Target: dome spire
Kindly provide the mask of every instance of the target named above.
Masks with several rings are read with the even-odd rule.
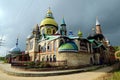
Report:
[[[18,46],[18,40],[19,34],[16,40],[16,46]]]
[[[96,26],[100,25],[100,23],[98,19],[98,15],[96,18]]]

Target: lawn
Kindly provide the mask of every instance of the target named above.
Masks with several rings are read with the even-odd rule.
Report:
[[[120,70],[116,71],[115,71],[111,78],[107,79],[110,80],[120,80]]]

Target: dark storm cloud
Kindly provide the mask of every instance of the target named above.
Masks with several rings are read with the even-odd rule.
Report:
[[[102,30],[105,35],[111,42],[111,44],[115,45],[119,45],[120,43],[119,32],[120,34],[120,15],[119,17],[120,12],[119,7],[120,9],[120,0],[73,0],[75,1],[71,0],[0,0],[0,11],[5,14],[1,15],[3,16],[0,15],[0,34],[4,34],[6,38],[5,44],[6,42],[6,46],[3,47],[9,49],[15,45],[16,39],[17,36],[20,35],[19,45],[22,50],[26,49],[25,48],[25,43],[26,37],[30,34],[31,34],[33,28],[36,24],[40,24],[40,22],[44,17],[49,6],[50,6],[56,21],[57,21],[59,25],[60,25],[63,15],[64,17],[67,25],[67,29],[70,30],[77,30],[73,33],[76,34],[79,29],[83,32],[84,37],[85,37],[91,32],[91,28],[94,27],[95,27],[95,22],[96,16],[98,16],[100,21]],[[0,48],[1,50],[2,48],[2,47]]]

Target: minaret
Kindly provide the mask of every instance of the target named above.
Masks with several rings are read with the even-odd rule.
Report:
[[[63,35],[67,35],[66,23],[65,22],[64,17],[63,17],[60,30],[60,34]]]
[[[96,17],[96,34],[102,34],[102,32],[100,24],[98,20],[98,17]]]

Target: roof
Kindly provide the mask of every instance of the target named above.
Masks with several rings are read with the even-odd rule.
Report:
[[[46,40],[47,41],[51,41],[56,39],[60,37],[60,35],[51,35],[53,36],[46,35],[46,38],[43,38],[37,42],[40,42]]]
[[[68,42],[63,44],[59,47],[58,51],[61,52],[78,52],[78,48],[76,44],[73,42]]]

